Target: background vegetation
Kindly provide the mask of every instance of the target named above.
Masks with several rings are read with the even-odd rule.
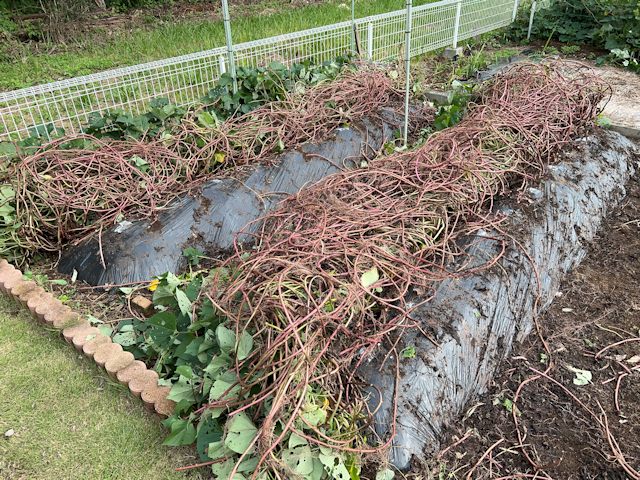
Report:
[[[640,74],[640,0],[552,0],[548,7],[538,9],[535,14],[532,30],[532,37],[549,41],[552,37],[564,43],[581,44],[588,44],[610,51],[598,59],[599,64],[607,62],[618,64]],[[516,40],[526,39],[528,26],[528,14],[520,16],[508,34]]]

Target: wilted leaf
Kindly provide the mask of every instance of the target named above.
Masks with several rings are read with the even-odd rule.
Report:
[[[572,380],[575,385],[586,385],[590,383],[592,379],[592,375],[591,371],[578,369],[571,366],[567,366],[567,369],[575,373],[577,377]]]
[[[363,287],[366,288],[370,287],[372,285],[379,280],[379,275],[378,271],[376,267],[375,267],[370,270],[364,273],[361,277],[361,282]]]

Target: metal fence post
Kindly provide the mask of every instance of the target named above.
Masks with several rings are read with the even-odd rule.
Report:
[[[229,62],[230,74],[233,80],[233,91],[234,95],[238,91],[235,67],[235,63],[233,47],[231,35],[230,23],[230,19],[228,5],[228,0],[222,0],[223,10],[223,15],[225,31],[226,40],[228,51],[228,58]]]
[[[453,41],[453,46],[454,52],[457,47],[460,20],[461,12],[462,1],[458,0],[457,2],[454,28]]]
[[[533,22],[536,9],[536,1],[534,0],[532,5],[529,22],[527,38],[528,40],[530,39]]]
[[[406,7],[407,5],[406,34],[405,59],[406,83],[404,121],[404,146],[407,147],[408,132],[409,114],[410,77],[411,42],[412,18],[412,0],[407,0]]]
[[[518,0],[515,0],[514,2],[514,6],[512,18],[512,22],[514,22],[515,21],[518,7]]]
[[[367,54],[369,59],[371,59],[373,55],[373,25],[370,21],[367,25]]]
[[[355,0],[352,0],[351,5],[351,48],[352,52],[357,50],[356,49],[355,42],[356,42],[355,37],[355,12],[354,14],[355,6]]]

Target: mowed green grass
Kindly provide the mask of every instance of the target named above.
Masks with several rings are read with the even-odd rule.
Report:
[[[67,344],[57,332],[49,331],[7,298],[0,294],[0,479],[174,479],[197,478],[197,473],[187,476],[172,469],[181,466],[199,463],[191,448],[163,447],[162,443],[167,433],[156,417],[145,410],[142,403],[121,386],[110,383],[106,373]],[[11,429],[16,433],[9,437],[4,434]]]
[[[176,21],[151,18],[145,28],[137,28],[130,32],[121,33],[105,40],[104,33],[94,33],[94,40],[88,39],[66,50],[63,46],[58,46],[53,54],[36,55],[24,48],[22,53],[11,55],[11,60],[0,64],[0,90],[10,90],[124,66],[129,66],[219,47],[226,45],[223,21],[186,20]],[[235,44],[332,24],[351,19],[351,1],[329,0],[322,4],[293,9],[284,3],[276,0],[272,2],[264,2],[262,13],[255,5],[250,15],[242,16],[231,10],[232,39]],[[356,0],[354,17],[358,18],[403,9],[407,4],[402,0]],[[433,0],[414,0],[412,5],[417,6],[433,2]],[[43,52],[50,50],[44,47]]]

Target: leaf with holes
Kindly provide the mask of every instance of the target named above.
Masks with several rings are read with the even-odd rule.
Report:
[[[227,427],[227,434],[225,440],[225,446],[237,453],[242,454],[246,452],[249,448],[257,435],[258,431],[244,411],[234,415],[228,420]]]
[[[314,471],[313,463],[313,459],[310,447],[306,445],[293,448],[287,449],[282,452],[282,461],[293,470],[302,475],[309,475]]]

